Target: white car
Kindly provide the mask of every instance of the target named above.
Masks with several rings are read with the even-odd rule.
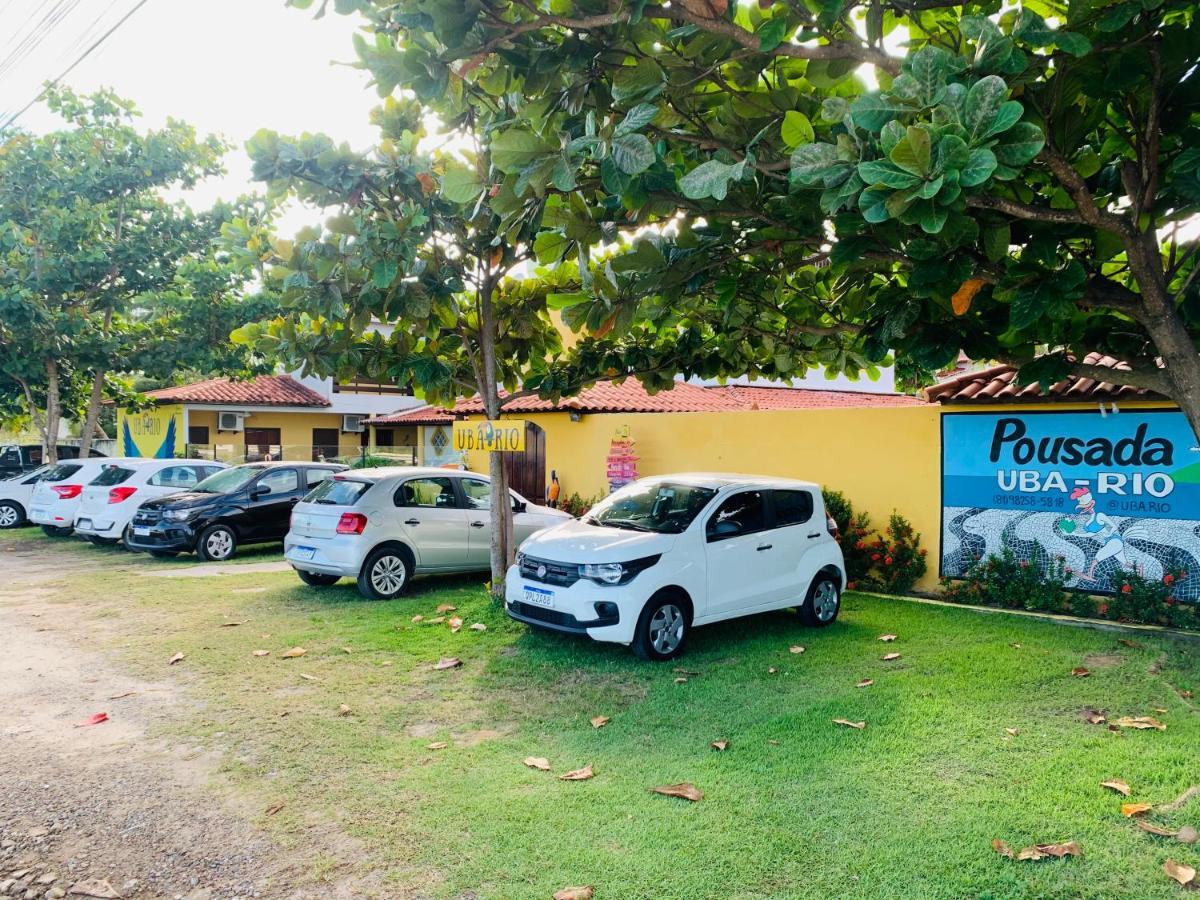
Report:
[[[817,484],[760,476],[717,474],[682,474],[642,479],[612,494],[584,516],[535,535],[522,546],[506,578],[506,611],[512,618],[536,626],[631,646],[642,659],[665,660],[679,655],[692,627],[781,608],[796,607],[804,623],[825,627],[836,619],[846,578],[842,554]]]
[[[490,566],[490,485],[488,477],[468,472],[434,468],[392,467],[341,472],[318,486],[293,508],[290,530],[285,539],[285,557],[305,583],[316,586],[332,585],[343,577],[357,578],[360,593],[372,599],[391,599],[403,593],[414,574],[486,571]],[[514,535],[518,545],[534,532],[572,518],[563,511],[532,505],[512,491]]]
[[[75,533],[95,543],[116,543],[122,540],[133,516],[143,502],[188,490],[205,478],[228,466],[221,462],[174,459],[139,458],[108,461],[99,474],[83,489],[74,524]]]
[[[47,464],[29,472],[0,480],[0,529],[16,528],[27,523],[31,497],[36,483],[54,467]]]
[[[58,537],[71,535],[83,489],[102,472],[104,466],[126,461],[122,459],[104,458],[82,460],[68,460],[51,467],[34,486],[28,512],[28,521],[41,526],[46,535]]]

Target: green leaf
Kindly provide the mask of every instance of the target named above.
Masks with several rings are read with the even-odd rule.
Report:
[[[927,200],[922,206],[918,220],[918,224],[926,233],[935,234],[940,232],[946,221],[949,212],[945,207],[939,206]]]
[[[1045,135],[1039,127],[1031,123],[1020,122],[1006,133],[1004,142],[994,148],[995,157],[1003,166],[1020,167],[1031,161],[1041,150],[1045,142]]]
[[[1003,79],[995,75],[990,75],[981,79],[969,88],[964,101],[963,122],[971,139],[977,139],[986,134],[996,119],[1000,107],[1008,93],[1008,88]]]
[[[932,180],[922,184],[918,190],[918,197],[925,199],[932,199],[937,195],[943,184],[944,179],[941,175]]]
[[[643,100],[650,100],[659,95],[663,89],[664,78],[662,70],[654,60],[644,56],[633,66],[624,66],[619,69],[613,78],[611,91],[614,102],[621,103],[634,99]]]
[[[787,110],[781,126],[781,136],[786,146],[790,148],[813,142],[815,135],[811,122],[803,113],[795,110]]]
[[[949,171],[960,170],[968,163],[970,156],[969,148],[963,139],[954,134],[946,134],[939,142],[937,147],[938,157],[938,164],[943,172]]]
[[[629,175],[638,175],[654,164],[656,157],[654,148],[650,141],[642,134],[627,134],[614,140],[612,146],[612,154],[614,162],[625,173]]]
[[[837,147],[830,144],[818,142],[799,146],[793,152],[790,159],[790,173],[793,180],[803,185],[811,185],[821,180],[833,169],[846,163],[838,159]]]
[[[546,231],[537,235],[533,244],[534,253],[541,264],[551,264],[559,262],[571,244],[570,240],[560,233],[552,231]]]
[[[955,66],[956,59],[947,50],[928,44],[914,52],[909,60],[907,68],[917,87],[915,97],[922,107],[928,108],[937,104],[945,94],[944,90],[948,76]]]
[[[1011,327],[1018,330],[1026,328],[1036,323],[1045,313],[1053,298],[1052,288],[1045,282],[1040,282],[1036,284],[1024,286],[1017,290],[1010,305],[1010,323]]]
[[[448,168],[442,178],[441,192],[444,197],[452,203],[465,204],[474,201],[482,190],[482,186],[475,171],[464,168]]]
[[[931,139],[929,131],[923,126],[908,126],[905,139],[901,141],[894,147],[889,155],[890,160],[901,168],[914,174],[922,176],[928,174],[931,160]]]
[[[870,160],[859,163],[857,167],[858,176],[868,185],[879,184],[895,189],[900,189],[912,187],[920,182],[920,177],[903,170],[892,163],[884,160]]]
[[[1054,44],[1061,50],[1073,56],[1078,57],[1086,56],[1092,49],[1092,43],[1080,33],[1060,31],[1056,33]]]
[[[902,140],[906,137],[906,128],[899,122],[894,120],[887,123],[882,129],[880,135],[880,141],[882,150],[885,155],[889,155],[894,147]]]
[[[1024,109],[1020,102],[1011,100],[1003,103],[1000,107],[991,125],[982,137],[990,137],[1006,131],[1014,125],[1023,115]]]
[[[515,129],[497,133],[492,139],[490,148],[492,164],[501,171],[507,174],[517,173],[531,162],[546,154],[557,150],[558,146],[549,142],[530,132]]]
[[[690,199],[700,199],[711,198],[719,201],[724,199],[727,194],[730,181],[741,179],[745,166],[743,161],[733,165],[710,159],[693,169],[679,180],[679,190]]]
[[[546,304],[549,309],[558,310],[566,309],[575,306],[591,301],[592,297],[587,293],[573,292],[571,293],[548,293],[546,296]]]
[[[616,127],[613,133],[615,138],[638,131],[653,120],[658,113],[658,107],[648,103],[641,103],[629,110],[623,119]]]
[[[851,104],[850,110],[856,124],[865,129],[876,132],[880,131],[887,122],[906,112],[910,112],[912,108],[899,100],[878,92],[872,92],[861,96]]]
[[[981,148],[971,151],[967,165],[961,170],[959,184],[963,187],[973,187],[984,183],[992,174],[997,166],[997,160],[995,155],[990,149]]]
[[[377,289],[384,290],[390,286],[397,276],[399,267],[398,260],[393,258],[377,262],[372,269],[372,282]]]
[[[873,189],[868,188],[859,195],[859,207],[865,220],[870,223],[881,223],[890,219],[890,214],[886,204],[891,195],[889,191]]]
[[[1009,223],[989,226],[983,230],[982,239],[985,254],[989,261],[997,262],[1004,258],[1008,255],[1011,242],[1011,227]]]
[[[786,12],[765,21],[756,31],[759,38],[759,50],[763,53],[769,53],[779,46],[789,35],[789,25]]]
[[[827,97],[822,101],[821,114],[821,119],[826,122],[842,122],[850,109],[850,104],[845,98],[839,97]]]

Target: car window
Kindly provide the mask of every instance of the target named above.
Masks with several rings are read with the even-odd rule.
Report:
[[[814,508],[813,497],[808,491],[798,490],[775,490],[773,494],[776,527],[783,527],[807,522],[812,516]]]
[[[313,487],[327,480],[334,474],[334,470],[313,468],[305,470],[306,483],[309,488]]]
[[[192,487],[201,479],[197,477],[197,471],[194,467],[181,465],[167,467],[153,474],[147,483],[153,486],[187,488]]]
[[[765,509],[763,493],[759,491],[745,491],[733,495],[722,501],[707,523],[706,533],[710,541],[717,540],[760,531],[765,528]]]
[[[197,491],[203,493],[231,493],[242,489],[262,471],[262,466],[248,465],[222,469],[207,477],[196,486]]]
[[[477,479],[463,478],[460,482],[463,489],[467,508],[475,510],[490,510],[490,483]]]
[[[324,505],[345,506],[353,506],[358,500],[373,485],[368,482],[336,478],[329,478],[320,483],[304,498],[304,502]]]
[[[52,467],[42,467],[29,474],[20,483],[25,485],[34,484],[43,479],[52,469]]]
[[[42,481],[49,482],[59,482],[71,477],[81,470],[82,466],[77,464],[61,464],[55,466],[46,472],[42,477]]]
[[[90,482],[90,486],[109,487],[114,486],[122,483],[129,479],[134,473],[133,469],[112,465],[103,467],[99,474]]]
[[[395,502],[397,506],[407,507],[454,508],[457,504],[453,486],[449,478],[417,478],[404,482],[396,492]]]
[[[196,466],[198,481],[202,481],[224,470],[222,468],[214,466]]]
[[[259,479],[255,487],[255,491],[266,485],[269,489],[271,494],[281,494],[293,492],[299,489],[298,472],[294,469],[273,469]]]

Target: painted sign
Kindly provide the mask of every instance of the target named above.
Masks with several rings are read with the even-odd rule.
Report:
[[[183,434],[183,406],[166,405],[135,412],[118,410],[119,447],[121,456],[134,457],[175,458],[183,448],[178,437]]]
[[[453,447],[457,452],[476,451],[491,451],[520,452],[525,449],[525,438],[526,424],[525,420],[487,420],[483,421],[454,421],[453,426]]]
[[[1160,578],[1167,570],[1184,569],[1195,576],[1181,583],[1175,595],[1181,600],[1200,601],[1200,457],[1196,438],[1182,412],[1138,410],[1102,415],[1098,412],[945,413],[942,417],[942,575],[961,577],[976,559],[999,553],[1006,544],[1022,559],[1045,568],[1052,556],[1060,557],[1070,574],[1071,588],[1096,593],[1112,592],[1121,572],[1134,569],[1148,578]]]

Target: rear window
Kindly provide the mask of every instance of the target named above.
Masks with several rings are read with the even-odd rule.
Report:
[[[814,506],[812,495],[808,491],[778,490],[774,492],[777,528],[806,522],[812,517]]]
[[[90,482],[91,486],[109,487],[121,484],[133,475],[133,470],[116,466],[105,466],[97,477]]]
[[[44,474],[41,480],[47,482],[59,482],[71,477],[77,473],[83,466],[76,464],[60,464],[52,468]]]
[[[372,485],[367,482],[330,478],[321,483],[304,498],[305,502],[324,505],[353,506],[358,500]]]

